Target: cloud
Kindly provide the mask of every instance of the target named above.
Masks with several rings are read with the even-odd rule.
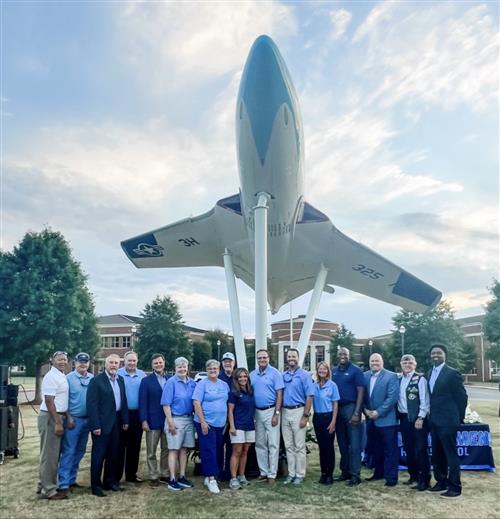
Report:
[[[352,19],[352,14],[348,11],[344,9],[335,9],[337,10],[332,10],[329,14],[332,25],[332,38],[335,40],[339,39],[345,32]]]
[[[170,88],[174,82],[176,88],[180,88],[187,83],[198,83],[207,79],[224,75],[241,69],[251,45],[257,36],[264,33],[276,38],[293,34],[296,30],[296,23],[293,8],[277,2],[263,2],[249,1],[231,4],[226,2],[170,2],[152,3],[136,2],[124,4],[119,17],[119,31],[121,44],[127,48],[126,58],[131,65],[140,69],[147,69],[148,82],[152,79],[154,87],[158,89]]]
[[[445,3],[428,5],[410,3],[384,2],[373,9],[353,36],[353,43],[366,45],[365,59],[360,68],[362,76],[374,80],[377,85],[370,101],[377,101],[383,106],[389,107],[403,101],[414,104],[417,100],[440,106],[449,110],[460,104],[466,104],[476,111],[484,112],[498,104],[499,44],[500,40],[497,26],[486,5],[477,5],[464,11],[460,4]],[[393,22],[397,13],[398,23]]]

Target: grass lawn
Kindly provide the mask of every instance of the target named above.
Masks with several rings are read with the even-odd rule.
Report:
[[[364,482],[357,488],[351,489],[340,483],[325,487],[316,483],[319,476],[318,454],[315,445],[308,457],[308,469],[306,481],[302,487],[283,486],[279,481],[273,490],[263,483],[256,483],[244,490],[230,491],[225,483],[221,494],[213,496],[203,487],[202,478],[194,476],[195,488],[176,494],[171,493],[164,486],[154,489],[148,487],[147,483],[140,485],[128,485],[125,493],[108,493],[108,498],[96,498],[86,489],[76,490],[68,500],[56,502],[38,499],[35,493],[38,467],[38,438],[35,412],[27,405],[21,407],[26,436],[20,442],[21,456],[17,460],[7,456],[4,466],[0,466],[0,518],[119,518],[212,517],[221,518],[258,517],[343,518],[378,517],[405,518],[419,517],[466,518],[500,518],[500,478],[499,474],[480,471],[462,471],[463,499],[450,502],[428,492],[417,492],[402,485],[389,489],[379,481],[370,483]],[[497,402],[472,402],[470,406],[491,426],[494,454],[497,464],[500,459],[500,422]],[[89,454],[81,463],[79,484],[89,485]],[[138,475],[147,478],[144,452]],[[406,473],[401,473],[400,483],[407,479]],[[364,468],[362,478],[371,474]]]

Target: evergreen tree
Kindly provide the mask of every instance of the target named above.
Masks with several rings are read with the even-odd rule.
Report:
[[[483,324],[484,335],[491,344],[486,354],[488,358],[496,362],[498,368],[500,365],[500,282],[495,279],[493,286],[489,289],[494,297],[486,304],[486,313]]]
[[[202,340],[203,341],[194,341],[192,344],[192,364],[191,369],[197,371],[205,371],[205,367],[206,361],[212,358],[212,348],[211,344],[206,341]]]
[[[203,339],[211,345],[211,359],[221,360],[222,355],[227,352],[235,353],[233,342],[230,336],[221,330],[219,329],[214,329],[206,332]],[[220,341],[220,345],[217,344],[217,341]]]
[[[166,366],[166,371],[172,371],[174,367],[174,360],[181,355],[191,362],[192,356],[192,348],[183,328],[182,317],[175,302],[168,296],[157,296],[152,302],[147,304],[139,316],[143,319],[137,335],[138,339],[136,348],[141,366],[145,369],[150,369],[151,356],[155,353],[161,353],[165,356]]]
[[[0,254],[0,355],[5,362],[25,365],[28,372],[34,373],[36,377],[35,403],[41,402],[41,366],[50,359],[52,353],[58,350],[65,351],[71,356],[79,351],[84,351],[93,356],[97,349],[99,342],[93,300],[86,284],[87,280],[79,264],[72,256],[69,246],[61,233],[46,229],[39,233],[28,232],[12,252],[4,252]]]
[[[466,340],[465,341],[459,356],[459,361],[462,372],[465,375],[472,372],[472,371],[476,366],[477,354],[475,345],[472,341]]]
[[[391,340],[387,344],[386,354],[389,366],[399,367],[402,352],[401,337],[399,330],[401,325],[405,325],[404,347],[405,353],[414,354],[418,364],[417,371],[426,372],[431,366],[429,350],[433,343],[440,342],[447,346],[448,352],[446,363],[462,371],[460,358],[465,342],[462,332],[454,319],[454,313],[449,303],[442,301],[437,307],[422,314],[403,310],[397,313],[393,319],[394,329]]]
[[[342,323],[336,332],[332,337],[330,341],[330,352],[333,358],[335,358],[337,352],[340,347],[345,347],[352,351],[355,335]]]

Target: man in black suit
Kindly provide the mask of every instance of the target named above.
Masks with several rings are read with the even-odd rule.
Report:
[[[116,479],[116,468],[119,456],[120,429],[127,430],[129,421],[124,381],[117,373],[120,363],[120,356],[112,354],[105,359],[105,370],[100,374],[92,379],[89,385],[86,398],[89,428],[92,434],[91,471],[91,484],[92,494],[102,498],[105,494],[102,489],[116,491],[123,490]],[[104,464],[104,473],[103,482],[100,480]]]
[[[438,343],[431,346],[430,353],[431,359],[434,367],[429,371],[426,378],[429,382],[430,400],[430,419],[432,442],[432,461],[436,483],[429,491],[434,492],[441,492],[440,497],[451,499],[460,497],[462,490],[460,476],[460,464],[457,452],[456,439],[458,426],[463,422],[468,398],[459,372],[445,364],[447,352],[446,346]]]

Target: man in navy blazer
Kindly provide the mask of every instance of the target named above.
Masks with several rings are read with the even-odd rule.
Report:
[[[382,355],[375,353],[370,356],[369,362],[370,370],[365,373],[366,387],[366,399],[364,412],[368,419],[367,428],[368,442],[371,447],[371,451],[374,474],[366,481],[371,481],[385,478],[387,486],[396,486],[398,478],[398,466],[399,456],[397,438],[397,428],[396,407],[399,396],[399,382],[396,374],[385,369]]]
[[[92,434],[91,469],[91,484],[92,494],[102,498],[105,494],[102,489],[116,491],[124,490],[119,486],[116,469],[119,455],[120,429],[127,430],[129,421],[125,386],[122,377],[116,374],[120,364],[120,356],[111,353],[105,360],[105,368],[103,372],[92,379],[89,383],[86,400],[89,428]],[[101,483],[101,476],[104,465],[103,481]]]
[[[141,380],[139,391],[139,417],[142,423],[142,428],[146,436],[147,463],[150,481],[150,486],[157,487],[160,481],[168,483],[169,479],[168,460],[168,450],[166,436],[164,432],[165,415],[161,403],[162,392],[167,380],[165,373],[165,360],[163,354],[157,353],[152,356],[151,361],[152,373]],[[158,463],[156,453],[159,442],[160,444],[160,468],[158,471]]]
[[[464,420],[468,397],[459,372],[445,364],[447,352],[447,347],[438,343],[431,346],[430,354],[433,367],[427,374],[430,396],[430,418],[432,445],[432,462],[436,484],[429,490],[433,492],[441,492],[440,497],[451,499],[460,497],[462,490],[460,475],[460,463],[457,451],[456,439],[458,427]]]

